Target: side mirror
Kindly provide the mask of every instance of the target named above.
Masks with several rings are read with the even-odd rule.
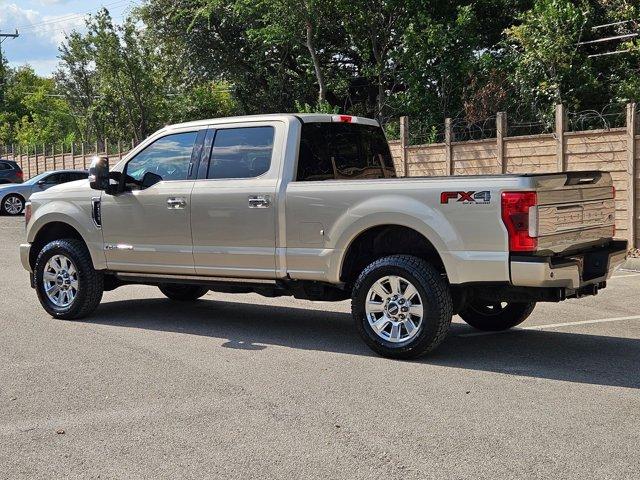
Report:
[[[46,183],[45,180],[39,180],[37,183],[38,186],[42,186]]]
[[[108,157],[99,157],[95,156],[92,160],[89,170],[89,180],[91,189],[106,191],[110,190],[109,173],[109,161]]]

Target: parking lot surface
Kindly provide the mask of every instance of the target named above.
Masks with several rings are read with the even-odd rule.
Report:
[[[640,460],[640,273],[620,272],[598,296],[556,304],[540,304],[521,330],[497,334],[479,334],[455,317],[450,336],[433,355],[414,362],[393,361],[373,355],[352,328],[348,303],[311,303],[288,298],[268,299],[253,295],[207,294],[204,299],[187,305],[169,301],[154,287],[124,287],[106,294],[96,314],[83,321],[52,320],[40,306],[19,261],[17,248],[24,235],[23,218],[0,218],[0,478],[309,478],[497,479],[518,478],[637,478]]]

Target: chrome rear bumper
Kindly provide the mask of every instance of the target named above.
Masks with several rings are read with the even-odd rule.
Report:
[[[606,247],[592,249],[586,252],[559,258],[543,257],[512,257],[510,264],[511,283],[515,286],[530,287],[546,287],[567,288],[577,290],[583,287],[604,282],[612,276],[613,272],[623,264],[627,255],[627,241],[616,240]]]

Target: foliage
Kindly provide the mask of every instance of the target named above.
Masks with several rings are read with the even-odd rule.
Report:
[[[295,111],[357,114],[380,119],[390,136],[397,136],[397,117],[409,114],[412,128],[429,142],[437,138],[445,117],[464,117],[467,123],[478,123],[500,111],[507,111],[510,121],[523,120],[550,123],[555,103],[562,102],[571,110],[600,109],[606,104],[640,99],[640,43],[637,38],[593,46],[579,42],[639,31],[640,5],[631,0],[462,0],[455,2],[435,2],[428,0],[145,0],[135,12],[117,25],[105,8],[89,18],[83,32],[71,32],[60,47],[60,65],[52,79],[38,77],[28,67],[16,70],[0,68],[0,135],[0,142],[131,140],[139,141],[164,124],[217,116]],[[593,31],[592,26],[622,21],[628,22]],[[606,48],[620,54],[599,56]]]

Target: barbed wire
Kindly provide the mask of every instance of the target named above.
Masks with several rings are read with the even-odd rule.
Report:
[[[615,128],[623,128],[626,124],[626,105],[622,103],[611,103],[604,106],[601,110],[591,109],[574,112],[567,112],[566,132],[597,130],[609,130]],[[497,137],[497,116],[492,116],[480,122],[469,122],[462,117],[451,119],[451,140],[456,142],[491,139]],[[555,133],[555,118],[551,115],[547,117],[532,120],[507,118],[507,127],[504,135],[508,137],[550,134]],[[419,145],[445,142],[445,123],[434,125],[421,122],[413,122],[410,117],[409,124],[408,145]],[[399,119],[392,119],[384,126],[389,140],[397,140],[400,136]]]
[[[597,130],[601,129],[606,130],[623,127],[626,125],[626,105],[617,103],[611,103],[603,107],[600,111],[592,109],[578,112],[567,112],[567,131],[580,131]]]

